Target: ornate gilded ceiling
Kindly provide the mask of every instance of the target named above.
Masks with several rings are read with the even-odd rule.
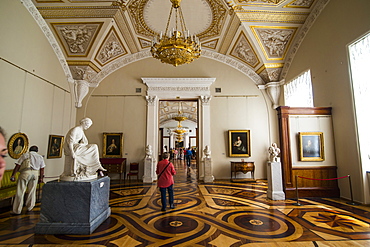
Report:
[[[258,84],[264,84],[278,81],[283,79],[296,51],[313,22],[329,0],[182,0],[181,5],[187,28],[200,38],[204,54],[218,54],[229,58],[257,75],[253,80]],[[48,0],[31,0],[49,27],[64,56],[72,77],[76,80],[89,79],[95,86],[112,71],[106,68],[113,67],[118,68],[136,59],[150,57],[149,51],[152,37],[164,29],[166,24],[171,5],[169,0]]]

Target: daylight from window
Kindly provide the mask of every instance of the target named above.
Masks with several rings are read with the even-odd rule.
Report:
[[[370,99],[370,80],[368,75],[370,66],[370,33],[369,33],[349,46],[350,66],[353,91],[358,134],[358,138],[362,163],[363,168],[368,171],[370,170],[370,131],[369,127],[370,119],[369,113]]]
[[[286,106],[295,107],[313,107],[313,101],[312,86],[310,70],[308,70],[288,83],[284,85],[284,94],[285,104]]]

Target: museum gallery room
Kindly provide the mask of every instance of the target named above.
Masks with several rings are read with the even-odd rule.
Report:
[[[370,60],[370,0],[46,0],[0,0],[0,42],[1,114],[0,127],[5,131],[6,167],[0,186],[0,246],[172,246],[207,246],[211,247],[244,246],[370,246],[370,135],[369,124],[370,86],[368,76]],[[14,214],[13,206],[24,199],[19,193],[25,169],[12,176],[16,161],[22,159],[35,144],[45,163],[44,173],[33,191],[29,185],[25,195],[35,198],[35,206],[30,208],[25,198],[21,214]],[[174,194],[165,205],[161,192],[172,189]],[[169,184],[161,188],[161,163]],[[161,157],[169,154],[169,162]]]

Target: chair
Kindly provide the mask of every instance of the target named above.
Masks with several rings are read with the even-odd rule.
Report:
[[[131,176],[136,176],[138,181],[139,179],[139,163],[130,163],[129,168],[129,170],[127,174],[127,179],[128,177],[130,182],[131,180]]]

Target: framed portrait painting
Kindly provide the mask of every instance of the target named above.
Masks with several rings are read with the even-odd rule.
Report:
[[[299,154],[300,160],[301,161],[324,161],[324,145],[323,132],[299,132],[299,145],[300,145],[299,149],[300,155]]]
[[[27,135],[23,133],[17,133],[13,135],[12,135],[8,142],[8,145],[7,145],[9,156],[14,159],[18,159],[23,153],[27,152],[29,144],[29,141]]]
[[[63,147],[64,141],[64,136],[54,135],[49,135],[48,148],[47,157],[48,159],[57,158],[61,158],[62,154]]]
[[[122,157],[123,147],[123,133],[103,133],[103,158],[120,158]]]
[[[251,156],[250,135],[250,130],[230,130],[228,131],[229,143],[229,156],[232,157],[249,157]]]

